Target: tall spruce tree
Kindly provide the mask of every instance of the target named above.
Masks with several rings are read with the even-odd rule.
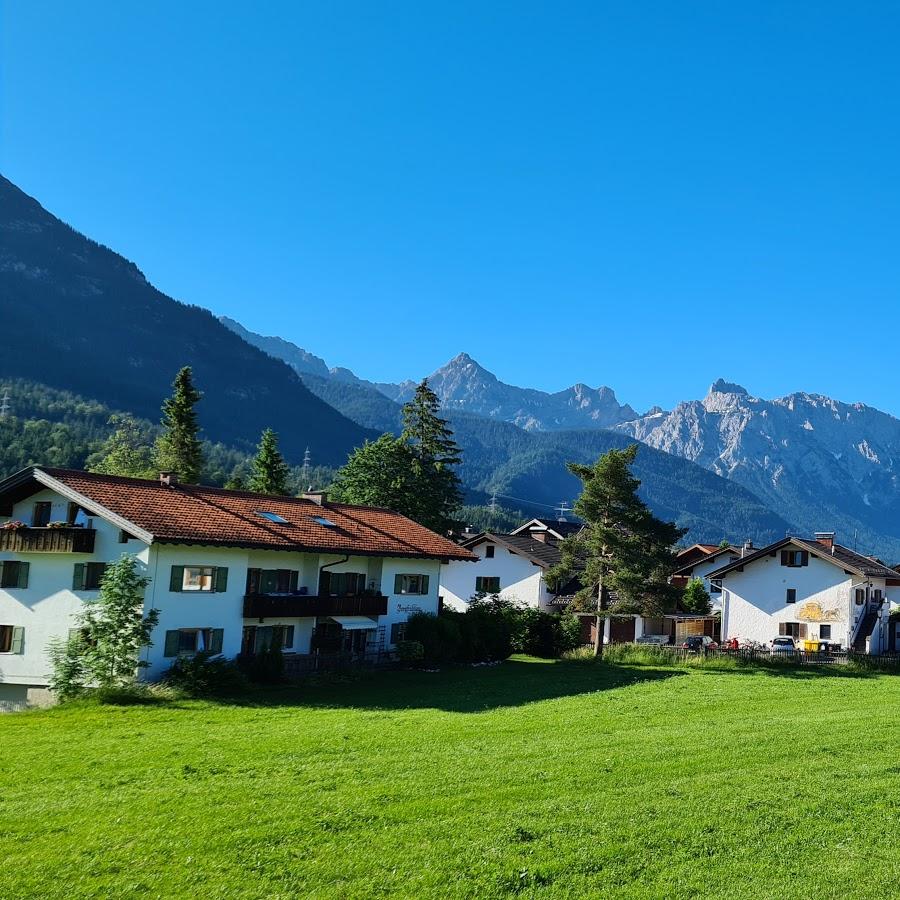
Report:
[[[252,462],[252,469],[248,487],[250,491],[258,493],[282,495],[288,495],[290,491],[288,486],[289,468],[278,448],[278,435],[270,428],[266,428],[262,433],[257,453]]]
[[[163,403],[163,432],[156,441],[155,456],[156,468],[160,471],[174,471],[184,483],[198,483],[203,466],[203,457],[195,406],[202,396],[193,384],[191,367],[185,366],[178,372],[173,383],[173,393]]]
[[[578,575],[583,587],[576,596],[582,602],[595,609],[597,614],[594,653],[599,654],[602,649],[603,619],[610,611],[637,612],[647,615],[656,615],[674,607],[678,592],[668,584],[668,576],[674,567],[676,542],[687,532],[673,524],[658,520],[636,494],[641,482],[630,471],[638,450],[637,444],[622,450],[613,449],[600,457],[592,466],[569,463],[568,469],[582,481],[583,491],[574,506],[574,511],[584,522],[583,529],[560,543],[562,562],[551,573],[557,581]],[[611,610],[610,595],[615,592],[616,602]]]
[[[413,472],[416,479],[415,514],[411,518],[439,533],[445,534],[457,528],[458,524],[454,517],[462,502],[461,482],[455,470],[461,461],[461,452],[446,421],[438,415],[440,404],[438,397],[430,387],[425,379],[417,387],[413,398],[402,407],[403,428],[401,438],[410,448],[413,459]]]

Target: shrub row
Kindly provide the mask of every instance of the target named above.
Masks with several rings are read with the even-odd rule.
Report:
[[[407,623],[406,640],[421,645],[423,659],[426,663],[477,662],[503,660],[515,651],[548,658],[556,658],[579,643],[580,626],[576,616],[551,614],[537,609],[521,607],[511,602],[491,597],[473,601],[465,612],[444,610],[437,616],[424,613],[413,614]]]

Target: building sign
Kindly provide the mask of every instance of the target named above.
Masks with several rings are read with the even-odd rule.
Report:
[[[397,611],[407,613],[419,613],[424,612],[421,606],[414,604],[405,604],[397,603]]]

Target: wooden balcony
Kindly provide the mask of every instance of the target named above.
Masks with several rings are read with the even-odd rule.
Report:
[[[96,533],[94,529],[74,527],[28,527],[16,529],[0,529],[0,551],[19,553],[93,553]]]
[[[369,594],[338,597],[295,594],[251,594],[245,595],[243,606],[243,617],[249,618],[304,617],[346,615],[378,616],[387,614],[387,597],[379,594]]]

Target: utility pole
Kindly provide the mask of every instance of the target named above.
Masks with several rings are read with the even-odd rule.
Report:
[[[301,484],[305,486],[304,490],[309,490],[312,486],[310,482],[311,458],[309,447],[307,446],[305,450],[301,471]]]
[[[558,522],[567,522],[566,514],[569,510],[569,505],[567,501],[561,501],[557,507],[556,511],[558,515]]]

